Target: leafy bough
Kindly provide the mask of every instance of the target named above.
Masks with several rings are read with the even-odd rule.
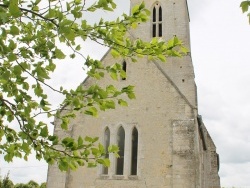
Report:
[[[129,58],[132,62],[136,62],[137,58],[146,57],[150,59],[157,59],[164,62],[169,55],[179,57],[187,52],[181,41],[176,36],[166,43],[154,37],[152,41],[146,42],[139,39],[131,39],[127,34],[129,30],[136,29],[139,23],[147,22],[150,13],[145,7],[144,3],[135,6],[130,16],[125,14],[113,21],[107,21],[100,19],[96,24],[91,24],[84,18],[84,14],[88,12],[95,16],[97,10],[112,11],[116,8],[116,4],[111,0],[100,0],[89,6],[84,0],[63,1],[59,0],[35,0],[31,1],[15,0],[2,0],[0,4],[0,131],[0,152],[4,155],[4,159],[9,162],[15,157],[23,158],[27,160],[29,155],[34,152],[38,160],[43,159],[50,164],[57,163],[61,170],[75,169],[80,166],[87,165],[92,167],[98,164],[109,165],[109,160],[104,158],[106,152],[103,146],[97,143],[98,138],[82,137],[75,139],[68,136],[59,139],[57,135],[49,134],[49,124],[40,117],[46,115],[48,119],[52,117],[60,121],[61,129],[67,131],[70,124],[70,120],[75,117],[75,112],[80,111],[88,115],[97,116],[99,110],[114,109],[116,105],[127,106],[124,95],[129,99],[136,98],[132,86],[127,86],[119,90],[111,84],[104,88],[97,84],[88,86],[81,85],[73,90],[66,89],[62,86],[57,88],[49,83],[51,73],[56,69],[56,62],[69,58],[81,57],[88,70],[88,76],[97,79],[101,79],[108,73],[112,79],[125,78],[126,74],[119,63],[109,66],[104,65],[101,61],[84,56],[80,45],[89,39],[103,46],[110,47],[113,58]],[[58,108],[53,108],[48,96],[50,92],[58,93],[66,98]],[[118,150],[117,146],[110,146],[108,151],[117,154]],[[70,53],[64,53],[65,49],[69,49]],[[51,91],[46,93],[46,88]]]

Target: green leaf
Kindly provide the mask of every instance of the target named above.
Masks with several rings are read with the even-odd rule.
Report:
[[[62,160],[60,160],[58,166],[61,171],[67,171],[69,167],[67,162]]]
[[[48,129],[46,125],[45,127],[41,129],[40,136],[45,137],[49,136],[48,135]]]
[[[81,46],[79,45],[74,49],[78,51],[81,49]]]
[[[11,39],[9,41],[9,46],[8,47],[13,51],[17,46],[15,42]]]
[[[13,69],[13,73],[16,75],[20,75],[22,71],[22,69],[19,65],[15,65]]]
[[[139,12],[140,5],[135,5],[132,9],[132,13],[133,15]]]
[[[87,111],[86,109],[84,113],[88,115],[90,115],[96,117],[97,117],[98,113],[97,114],[97,109],[94,107],[90,107]]]
[[[17,27],[13,25],[10,27],[10,34],[13,35],[19,35],[19,31],[18,27]]]
[[[40,85],[41,84],[37,84],[34,90],[34,92],[37,96],[41,96],[43,93],[43,91]]]
[[[17,56],[13,53],[10,53],[8,56],[8,60],[11,62],[17,60]]]
[[[133,24],[131,25],[133,29],[136,29],[138,27],[138,23],[134,22],[135,23],[131,23]]]
[[[78,139],[78,144],[80,147],[83,143],[83,141],[82,137],[79,136]]]
[[[60,49],[56,49],[55,51],[55,55],[57,59],[64,59],[66,56]]]
[[[84,140],[91,143],[93,142],[93,138],[92,138],[88,136],[86,136]]]
[[[106,101],[105,103],[105,107],[108,109],[115,109],[115,105],[114,101],[110,100],[111,101]]]
[[[160,54],[159,53],[158,57],[162,62],[166,62],[166,57],[164,55]]]
[[[44,68],[39,66],[38,68],[37,66],[36,72],[37,70],[37,75],[39,78],[43,78],[47,79],[51,78],[48,76],[48,74]]]
[[[110,167],[110,160],[105,158],[104,160],[103,158],[103,165],[107,167]]]
[[[243,12],[244,13],[248,11],[250,5],[250,1],[245,1],[241,2],[240,6]]]
[[[131,92],[127,94],[130,100],[131,99],[135,99],[136,98],[134,93]]]
[[[9,3],[10,1],[9,6],[9,11],[13,17],[17,18],[17,17],[21,16],[21,12],[18,6],[18,0],[10,0]]]
[[[119,57],[120,56],[119,52],[113,49],[111,51],[111,55],[115,58]]]
[[[27,82],[23,82],[23,90],[24,88],[27,92],[29,89],[29,84]]]
[[[27,153],[31,152],[30,151],[30,147],[29,144],[24,142],[21,147],[23,150],[24,151]]]
[[[118,80],[118,77],[116,72],[111,72],[110,75],[113,80]]]
[[[118,102],[119,105],[124,106],[128,106],[128,103],[122,99],[119,99]]]
[[[7,154],[4,156],[4,160],[8,162],[11,162],[14,156],[13,157],[13,153],[9,154]]]

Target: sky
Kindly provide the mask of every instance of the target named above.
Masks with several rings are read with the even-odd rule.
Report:
[[[208,130],[214,141],[220,156],[220,169],[219,173],[221,180],[221,185],[227,187],[250,187],[250,92],[250,26],[246,15],[242,13],[239,7],[241,0],[188,0],[190,18],[191,48],[191,53],[195,71],[195,79],[198,91],[198,109]],[[17,159],[13,164],[8,164],[3,161],[1,156],[0,166],[1,170],[1,175],[4,176],[9,170],[11,179],[15,182],[26,182],[32,179],[38,182],[42,182],[46,181],[46,177],[47,167],[46,163],[37,161],[32,156],[27,163]],[[72,62],[67,61],[61,62],[52,78],[52,83],[58,86],[62,84],[69,88],[75,88],[83,80],[86,75],[82,69],[79,69],[83,63],[76,61]],[[83,46],[86,53],[99,59],[107,50],[94,45],[88,41]],[[128,3],[123,0],[117,0],[119,6],[117,12],[121,12],[128,9]],[[56,104],[62,100],[52,94],[51,97]]]

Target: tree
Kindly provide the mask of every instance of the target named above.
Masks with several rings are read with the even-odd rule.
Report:
[[[1,178],[0,183],[0,188],[46,188],[46,184],[45,182],[40,185],[36,182],[32,180],[31,180],[27,183],[26,184],[22,183],[18,183],[14,185],[14,183],[10,180],[9,175],[9,171],[5,176],[3,180]]]
[[[4,178],[4,179],[0,181],[0,188],[14,188],[14,184],[13,183],[9,178],[9,173],[7,173],[7,174]]]
[[[32,180],[30,180],[27,184],[28,188],[39,188],[40,187],[38,183]]]
[[[32,180],[29,181],[29,182],[25,184],[23,183],[18,183],[14,185],[13,184],[13,188],[46,188],[46,183],[42,183],[39,187],[39,184],[36,182]]]
[[[19,183],[15,185],[14,188],[27,188],[29,187],[25,184],[23,183]]]
[[[41,188],[46,188],[46,183],[45,182],[41,184],[40,187]]]
[[[122,94],[131,99],[135,98],[132,85],[118,90],[113,85],[103,88],[97,85],[86,87],[81,85],[74,90],[67,90],[62,85],[59,89],[48,83],[51,74],[56,68],[56,63],[68,57],[73,59],[78,56],[83,59],[83,66],[87,66],[88,76],[99,80],[107,73],[115,80],[126,77],[125,73],[120,65],[106,66],[100,61],[84,56],[81,49],[81,44],[88,39],[107,47],[111,48],[111,53],[114,58],[129,58],[134,62],[139,58],[146,56],[150,59],[158,59],[164,62],[168,56],[180,56],[187,52],[181,41],[175,37],[166,43],[154,37],[152,41],[146,42],[139,39],[133,40],[127,35],[128,31],[136,28],[139,23],[146,22],[150,13],[142,3],[133,7],[131,15],[124,14],[112,22],[101,19],[96,24],[91,24],[83,17],[83,13],[90,12],[94,17],[98,10],[112,11],[117,7],[113,0],[99,0],[89,5],[86,0],[70,0],[66,1],[56,0],[1,0],[0,5],[0,92],[0,138],[1,142],[0,152],[4,154],[4,159],[9,162],[15,157],[24,158],[26,161],[33,150],[38,160],[44,159],[50,164],[57,163],[61,170],[75,169],[82,165],[94,166],[98,163],[109,165],[109,161],[103,158],[105,150],[101,144],[96,144],[98,138],[81,138],[75,139],[67,137],[60,140],[56,135],[51,135],[48,130],[48,124],[38,117],[45,115],[49,118],[53,117],[61,120],[61,128],[67,130],[71,118],[75,118],[74,111],[81,111],[88,115],[96,116],[99,110],[114,109],[116,104],[126,106],[127,102],[121,99]],[[65,97],[63,103],[57,108],[52,107],[45,89],[50,89],[50,92],[55,92]],[[117,147],[111,146],[108,152],[117,152]],[[61,116],[60,111],[67,112]]]
[[[46,183],[42,183],[39,187],[39,184],[38,183],[32,180],[29,181],[29,182],[25,184],[23,183],[21,183],[15,184],[14,188],[46,188]]]

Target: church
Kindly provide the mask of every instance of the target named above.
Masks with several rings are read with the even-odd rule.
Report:
[[[112,154],[107,155],[111,163],[110,167],[99,166],[95,168],[80,167],[77,171],[61,172],[54,166],[50,166],[48,171],[47,188],[220,188],[219,167],[219,156],[216,152],[216,147],[207,130],[198,112],[197,91],[193,66],[190,52],[182,58],[171,57],[164,63],[145,58],[139,59],[137,63],[133,63],[126,59],[119,60],[126,74],[126,79],[122,79],[115,83],[116,88],[122,88],[129,85],[135,86],[136,100],[128,100],[129,107],[117,106],[115,110],[102,111],[97,118],[78,113],[76,118],[71,123],[71,129],[66,133],[62,132],[56,120],[54,133],[60,136],[67,134],[76,138],[80,135],[85,136],[99,137],[99,141],[106,147],[111,144],[119,145],[119,159]],[[140,38],[148,42],[154,37],[161,37],[165,42],[175,36],[182,40],[187,48],[190,49],[189,14],[186,0],[146,0],[145,5],[151,12],[151,20],[144,24],[140,24],[138,28],[128,33],[133,38]],[[108,51],[101,60],[104,64],[111,65],[116,61]],[[107,76],[97,82],[101,86],[109,85],[112,80]],[[96,83],[95,79],[87,78],[82,85],[87,86]],[[131,0],[131,8],[141,0]]]

